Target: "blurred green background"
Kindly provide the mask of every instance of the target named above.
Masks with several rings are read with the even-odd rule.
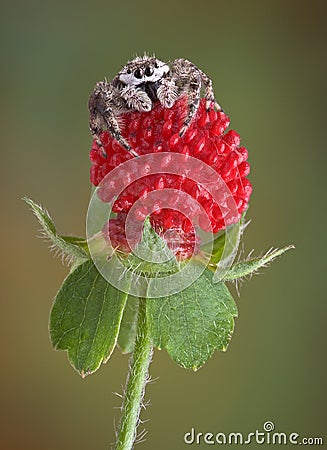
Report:
[[[243,143],[249,150],[254,190],[248,215],[252,221],[245,234],[244,254],[254,248],[256,254],[271,247],[294,243],[296,248],[242,287],[235,333],[227,354],[216,353],[198,374],[183,370],[171,361],[165,352],[155,352],[150,374],[159,380],[148,386],[146,398],[152,403],[143,416],[148,433],[147,441],[139,446],[143,449],[180,449],[189,447],[183,443],[183,435],[193,427],[200,432],[251,432],[261,428],[266,420],[274,421],[277,431],[296,432],[303,436],[324,436],[326,445],[326,309],[325,279],[326,169],[326,1],[194,1],[150,0],[128,1],[9,1],[1,1],[1,97],[2,181],[1,336],[1,448],[8,450],[109,449],[114,439],[114,420],[118,422],[120,401],[112,392],[122,392],[129,359],[116,351],[111,361],[94,375],[82,381],[69,365],[65,353],[53,351],[48,338],[47,322],[51,301],[68,270],[51,257],[44,242],[35,238],[39,226],[21,198],[25,194],[48,208],[61,232],[83,235],[90,192],[88,153],[91,143],[88,127],[87,100],[95,82],[106,76],[111,79],[132,55],[150,52],[165,60],[183,57],[193,61],[212,77],[217,98],[231,117],[231,127],[241,134]]]

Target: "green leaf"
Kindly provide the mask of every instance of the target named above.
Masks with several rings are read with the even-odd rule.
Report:
[[[175,256],[168,246],[165,240],[158,235],[151,225],[149,217],[147,217],[144,222],[142,237],[142,239],[130,255],[126,259],[122,259],[124,265],[135,273],[140,273],[149,278],[153,277],[157,277],[161,274],[173,273],[178,272],[180,266]]]
[[[276,258],[280,256],[289,250],[295,248],[292,244],[281,249],[270,250],[262,257],[252,258],[246,261],[238,262],[232,266],[224,277],[223,281],[233,281],[241,278],[247,276],[252,275],[257,272],[259,268],[266,267]]]
[[[42,227],[43,235],[50,240],[52,244],[52,248],[57,249],[62,256],[67,257],[69,263],[74,262],[75,264],[79,264],[90,257],[87,248],[87,244],[83,238],[63,236],[60,236],[57,232],[54,223],[46,209],[32,201],[31,199],[24,197],[23,199],[31,208]]]
[[[196,370],[202,366],[213,353],[215,349],[225,351],[231,338],[234,326],[234,321],[233,317],[237,316],[237,309],[234,301],[226,286],[222,283],[212,284],[212,273],[206,269],[202,274],[191,286],[176,294],[166,297],[147,299],[147,307],[148,321],[154,345],[161,349],[166,349],[173,360],[183,367]]]
[[[54,301],[50,317],[50,333],[52,344],[56,349],[67,350],[69,359],[72,365],[83,377],[96,371],[102,362],[107,362],[116,344],[127,295],[118,290],[108,283],[99,273],[92,261],[88,260],[80,265],[71,272],[65,280]]]
[[[130,353],[133,351],[136,337],[138,316],[139,300],[137,297],[132,296],[128,296],[123,316],[121,323],[120,328],[118,339],[118,344],[123,354]]]

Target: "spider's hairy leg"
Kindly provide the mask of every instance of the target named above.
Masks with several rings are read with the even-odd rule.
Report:
[[[179,133],[182,137],[191,123],[197,112],[199,107],[201,96],[200,98],[201,85],[200,76],[193,76],[189,81],[187,86],[188,96],[188,112],[185,119],[182,127]]]
[[[182,92],[186,93],[188,100],[188,112],[184,120],[183,125],[179,133],[182,137],[191,123],[197,112],[199,107],[201,96],[201,78],[199,74],[196,70],[193,70],[193,67],[188,65],[183,67],[176,73],[177,77],[183,82]],[[185,61],[183,60],[177,60],[180,61]],[[187,63],[192,64],[188,62],[188,60]]]
[[[146,112],[152,110],[152,102],[146,92],[141,89],[134,86],[125,86],[120,92],[121,98],[125,100],[127,104],[128,108],[136,110],[140,112]]]
[[[198,69],[200,74],[203,85],[204,86],[205,94],[204,96],[206,100],[206,107],[207,111],[211,109],[212,105],[213,104],[214,104],[214,108],[218,111],[223,111],[221,106],[216,102],[212,84],[212,80],[202,71]]]
[[[182,85],[181,89],[181,93],[185,93],[188,98],[188,112],[185,119],[182,127],[179,133],[181,137],[184,135],[187,129],[191,123],[196,114],[198,110],[201,98],[201,89],[202,85],[201,72],[194,64],[189,61],[185,59],[177,59],[173,62],[172,69],[172,77],[175,82]]]
[[[108,129],[113,138],[117,140],[119,144],[134,156],[139,156],[132,148],[130,145],[122,135],[117,118],[114,112],[115,108],[112,98],[112,91],[109,84],[106,82],[100,82],[95,85],[95,87],[90,97],[89,104],[89,121],[91,133],[106,158],[107,156],[100,138],[100,134],[103,129],[104,128]]]
[[[105,158],[108,158],[106,153],[100,137],[102,131],[103,125],[101,115],[98,111],[99,107],[100,100],[96,87],[90,97],[88,105],[89,109],[89,127],[92,137],[96,142],[102,153]]]
[[[215,110],[222,111],[221,106],[216,102],[212,85],[212,80],[201,70],[193,63],[185,59],[176,59],[173,63],[173,77],[178,80],[183,84],[183,91],[189,96],[189,112],[186,118],[183,126],[180,132],[181,137],[183,135],[193,119],[199,107],[201,95],[201,89],[204,88],[204,96],[206,100],[206,109],[209,110],[213,103]]]
[[[103,117],[106,127],[114,139],[123,147],[130,153],[135,157],[139,156],[132,148],[125,138],[122,136],[120,128],[117,119],[115,115],[111,109],[107,107],[107,108]]]
[[[157,90],[157,96],[159,101],[164,108],[171,108],[174,104],[178,96],[178,88],[176,84],[174,79],[171,77],[167,77],[162,79],[159,87]]]
[[[91,123],[91,119],[90,121],[90,125],[89,126],[90,130],[93,140],[95,140],[103,156],[103,157],[107,158],[107,154],[102,143],[100,136],[102,130],[96,126]]]

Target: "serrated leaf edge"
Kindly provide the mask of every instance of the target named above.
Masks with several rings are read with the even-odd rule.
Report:
[[[54,350],[59,351],[63,351],[67,353],[68,360],[73,369],[80,375],[83,380],[86,376],[90,375],[96,372],[101,366],[103,364],[107,363],[115,349],[117,345],[119,333],[120,326],[125,308],[127,300],[128,294],[125,295],[125,301],[123,306],[121,309],[117,327],[117,332],[115,338],[110,347],[109,346],[106,353],[95,368],[91,370],[90,369],[86,370],[80,369],[78,368],[79,364],[75,364],[71,355],[70,348],[68,347],[60,347],[60,343],[67,332],[71,332],[73,329],[66,330],[66,332],[62,335],[58,341],[54,341],[53,335],[51,329],[57,326],[59,321],[63,318],[64,312],[60,315],[62,316],[57,319],[56,324],[51,327],[51,315],[58,295],[60,291],[72,272],[72,270],[65,278],[61,286],[55,296],[52,303],[52,308],[51,306],[49,325],[48,323],[49,330],[50,340]],[[95,278],[88,294],[88,298],[91,296],[92,289],[99,277],[102,275],[98,272],[97,277]],[[87,272],[82,275],[78,280],[78,282],[82,280],[89,272],[92,269],[92,265]],[[86,263],[86,260],[81,263],[77,265],[80,265]],[[109,283],[107,283],[106,292],[109,287]],[[81,322],[77,328],[80,328],[83,322]],[[96,331],[93,337],[94,342]],[[74,269],[77,269],[76,265]],[[87,306],[85,303],[85,308]],[[99,321],[97,325],[98,328]],[[79,346],[81,342],[80,340]],[[103,308],[101,313],[102,314]]]

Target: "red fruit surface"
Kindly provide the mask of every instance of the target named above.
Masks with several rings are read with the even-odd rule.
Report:
[[[188,258],[199,251],[200,242],[193,224],[193,218],[203,230],[215,233],[238,221],[247,207],[252,190],[251,182],[247,179],[250,169],[247,150],[240,146],[240,135],[232,130],[226,132],[230,122],[229,117],[224,113],[205,109],[205,99],[201,101],[197,114],[183,136],[178,136],[187,111],[186,97],[178,99],[172,108],[164,109],[158,101],[150,112],[126,112],[121,118],[122,134],[139,155],[167,152],[184,155],[186,165],[188,156],[198,159],[213,169],[224,182],[235,207],[230,207],[230,203],[225,198],[218,202],[201,184],[195,182],[193,178],[165,172],[163,162],[158,173],[146,175],[146,167],[137,180],[128,185],[115,200],[119,180],[107,177],[97,194],[104,201],[110,202],[115,199],[111,210],[118,214],[105,225],[103,231],[106,237],[110,237],[111,245],[125,252],[130,252],[139,239],[140,231],[144,219],[149,215],[153,228],[167,241],[168,245],[178,258],[183,259]],[[96,187],[114,168],[134,157],[105,131],[100,137],[107,156],[106,158],[94,140],[90,153],[91,166],[91,181]],[[149,211],[147,201],[151,192],[161,190],[163,194]],[[124,164],[118,178],[128,180],[129,174],[124,172]],[[129,211],[129,222],[129,229],[132,229],[127,239],[125,227]],[[135,233],[133,233],[133,220],[135,224]],[[190,196],[190,202],[184,195]],[[170,160],[166,158],[168,167]]]

